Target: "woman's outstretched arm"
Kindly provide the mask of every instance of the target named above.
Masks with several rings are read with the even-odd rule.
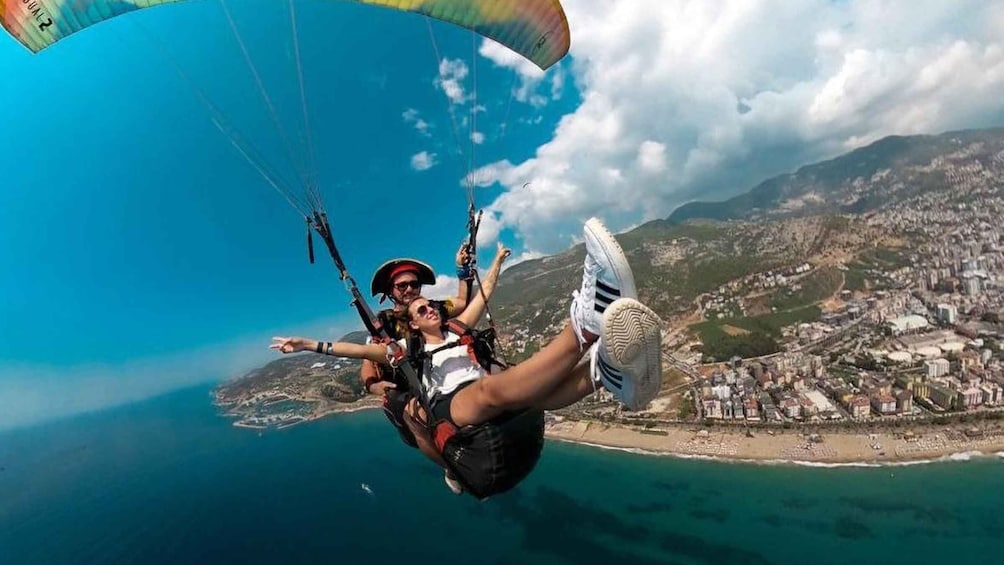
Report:
[[[379,363],[387,363],[387,346],[379,344],[358,344],[343,342],[321,342],[307,338],[299,337],[274,337],[269,349],[275,349],[284,354],[306,351],[312,351],[334,356],[369,360]]]

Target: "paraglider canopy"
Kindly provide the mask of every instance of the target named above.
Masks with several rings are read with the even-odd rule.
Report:
[[[568,51],[570,40],[568,23],[559,0],[353,0],[359,3],[418,13],[463,27],[496,41],[526,58],[545,70],[563,57]],[[180,1],[173,0],[0,0],[0,22],[7,31],[32,52],[37,52],[74,33],[106,20],[135,10]]]

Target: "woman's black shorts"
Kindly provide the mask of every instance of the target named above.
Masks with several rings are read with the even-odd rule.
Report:
[[[447,422],[445,438],[436,428],[436,443],[448,467],[462,484],[467,492],[480,499],[507,491],[519,484],[535,467],[541,454],[544,442],[544,411],[533,409],[506,413],[488,422],[461,428],[457,427],[450,416],[450,406],[454,395],[467,385],[463,385],[447,395],[437,395],[431,400],[433,417],[432,423]]]

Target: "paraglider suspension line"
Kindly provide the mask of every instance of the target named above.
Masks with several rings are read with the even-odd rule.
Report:
[[[427,414],[431,414],[427,393],[422,384],[421,378],[416,368],[406,360],[407,352],[395,341],[391,339],[379,318],[374,313],[362,295],[355,281],[348,271],[337,248],[331,232],[326,213],[315,209],[312,215],[311,225],[325,243],[339,274],[352,298],[351,305],[355,307],[369,333],[377,343],[385,343],[394,353],[394,357],[399,361],[403,360],[397,366],[405,375],[409,383],[409,387],[415,392],[417,398]]]

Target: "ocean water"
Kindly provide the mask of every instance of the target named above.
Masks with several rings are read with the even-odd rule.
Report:
[[[211,407],[208,389],[195,388],[125,407],[34,428],[0,434],[0,564],[337,563],[479,564],[514,563],[702,563],[741,564],[782,563],[1004,563],[1004,460],[993,458],[885,468],[812,468],[724,463],[649,456],[550,442],[536,472],[515,491],[485,502],[452,495],[443,484],[442,474],[415,451],[404,447],[378,411],[344,415],[263,434],[233,427]]]

